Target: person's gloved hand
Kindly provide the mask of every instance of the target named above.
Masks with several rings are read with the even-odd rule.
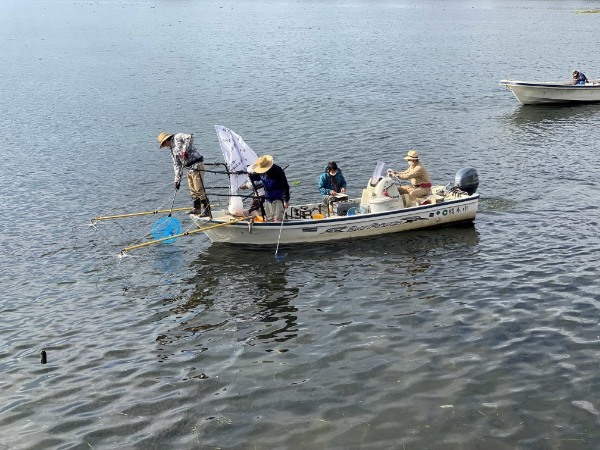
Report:
[[[175,190],[178,191],[180,188],[180,181],[178,181],[174,183]]]

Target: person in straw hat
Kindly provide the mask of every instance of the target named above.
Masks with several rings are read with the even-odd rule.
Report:
[[[285,210],[289,206],[290,192],[289,185],[284,170],[279,166],[275,164],[271,155],[263,155],[258,158],[251,167],[254,173],[248,174],[253,181],[260,181],[263,186],[265,194],[265,203],[266,221],[283,221]]]
[[[417,151],[413,150],[409,150],[408,154],[404,159],[408,161],[409,166],[404,172],[397,172],[392,169],[388,169],[388,174],[402,180],[411,180],[411,185],[405,186],[399,186],[398,189],[401,194],[408,194],[413,200],[424,197],[431,194],[431,180],[427,171],[423,165],[419,160],[419,155]]]
[[[163,132],[158,135],[159,148],[169,148],[173,163],[173,167],[175,175],[174,184],[175,189],[179,190],[184,167],[188,170],[187,178],[190,194],[193,200],[193,209],[190,213],[207,216],[210,215],[210,209],[204,187],[204,170],[203,155],[193,146],[193,135],[181,133],[171,134]]]

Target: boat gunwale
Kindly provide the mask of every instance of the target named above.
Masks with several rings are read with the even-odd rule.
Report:
[[[544,88],[567,89],[575,89],[580,90],[582,89],[587,90],[591,89],[593,90],[600,89],[600,80],[592,80],[592,82],[588,84],[580,85],[573,84],[569,82],[564,81],[562,82],[558,81],[546,82],[533,82],[510,80],[500,80],[499,84],[508,88],[515,86],[519,86],[537,88]]]
[[[300,227],[325,224],[351,222],[357,222],[365,220],[371,220],[400,214],[409,213],[440,207],[450,204],[453,205],[479,200],[479,194],[473,194],[465,198],[450,199],[440,203],[423,205],[374,213],[360,214],[349,216],[341,216],[332,218],[316,219],[286,219],[281,222],[253,222],[252,226],[261,228]],[[211,224],[228,224],[235,227],[248,227],[249,222],[244,220],[235,222],[228,220],[221,220],[218,218],[200,218],[199,216],[198,221],[204,220],[203,226]],[[197,221],[196,225],[201,226]]]

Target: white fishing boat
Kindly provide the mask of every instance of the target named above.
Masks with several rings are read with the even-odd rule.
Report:
[[[190,215],[196,224],[208,237],[211,241],[232,244],[259,245],[311,243],[374,236],[425,228],[430,228],[474,221],[478,207],[479,194],[474,193],[470,194],[458,188],[449,189],[443,186],[432,188],[434,193],[421,203],[406,204],[407,196],[379,198],[375,196],[365,205],[361,207],[360,198],[334,204],[337,208],[330,215],[322,214],[322,204],[310,204],[287,207],[283,222],[259,222],[251,218],[243,219],[224,210],[216,210],[212,212],[212,218]],[[395,183],[389,178],[383,178],[378,184]],[[355,205],[348,209],[347,205]]]
[[[241,198],[249,195],[238,194],[237,190],[247,178],[247,173],[239,169],[252,163],[256,156],[240,136],[223,127],[217,126],[217,131],[226,162],[230,183],[229,203],[220,207],[211,202],[210,216],[190,215],[200,231],[206,234],[212,242],[248,245],[263,245],[313,243],[367,237],[425,228],[431,228],[475,221],[480,196],[476,193],[479,183],[477,171],[471,167],[461,169],[456,175],[454,185],[433,186],[429,196],[416,200],[412,199],[406,194],[400,194],[395,180],[384,174],[385,164],[379,162],[360,198],[349,198],[345,195],[329,207],[319,203],[291,205],[286,208],[283,220],[279,222],[266,222],[261,216],[249,217],[244,210]]]
[[[540,82],[531,82],[511,80],[501,80],[500,84],[512,92],[519,102],[525,105],[542,104],[583,103],[600,102],[600,80],[592,80],[588,83],[581,85],[574,85],[572,81]]]

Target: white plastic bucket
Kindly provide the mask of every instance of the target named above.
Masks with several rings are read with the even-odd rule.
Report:
[[[242,216],[244,212],[242,199],[240,197],[236,196],[231,196],[230,199],[228,208],[228,212],[232,215],[237,216]]]

